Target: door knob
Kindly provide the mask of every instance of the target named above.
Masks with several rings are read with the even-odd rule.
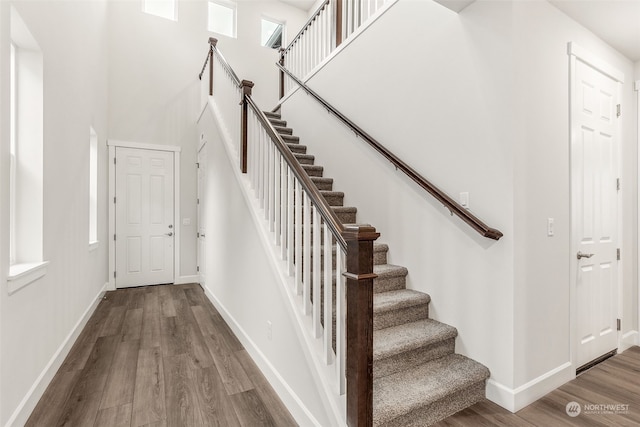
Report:
[[[577,255],[577,259],[580,260],[582,258],[590,258],[595,254],[587,254],[583,253],[580,251],[578,251]]]
[[[165,234],[168,236],[173,236],[173,233],[171,232]]]
[[[168,225],[168,228],[171,229],[173,228],[173,225]]]

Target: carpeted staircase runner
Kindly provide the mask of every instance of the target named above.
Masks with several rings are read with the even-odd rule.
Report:
[[[464,356],[455,353],[455,339],[458,333],[455,328],[428,318],[430,295],[406,288],[407,268],[387,263],[388,245],[374,243],[374,272],[379,276],[374,281],[374,388],[373,405],[374,426],[427,426],[443,419],[485,398],[485,386],[490,373],[486,367]],[[323,167],[315,164],[314,156],[307,153],[307,149],[277,113],[265,112],[272,124],[343,223],[356,223],[357,208],[343,206],[344,193],[333,191],[333,179],[323,177]]]

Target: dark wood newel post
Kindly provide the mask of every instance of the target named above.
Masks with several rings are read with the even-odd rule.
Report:
[[[280,93],[279,91],[280,98],[281,100],[284,96],[284,77],[285,79],[284,71],[280,70],[279,83],[279,87]],[[285,49],[281,47],[279,50],[280,54],[280,58],[279,63],[283,68],[285,65]]]
[[[252,94],[252,90],[254,83],[250,81],[246,80],[242,80],[241,84],[242,90],[242,99],[241,104],[242,108],[241,117],[241,150],[240,154],[241,164],[241,172],[246,174],[247,170],[247,149],[248,145],[247,141],[248,135],[248,122],[247,118],[248,110],[248,105],[246,100],[246,96],[250,96]]]
[[[346,359],[346,369],[347,425],[351,427],[367,427],[372,426],[373,398],[373,281],[377,275],[373,273],[373,243],[379,236],[374,227],[368,226],[346,225],[343,235],[347,243],[347,272],[343,274],[346,278],[346,314],[347,318],[346,331],[347,348]]]
[[[213,97],[213,66],[214,54],[213,50],[217,45],[218,40],[210,36],[209,41],[210,46],[209,57],[209,64],[210,62],[209,71],[209,95]]]

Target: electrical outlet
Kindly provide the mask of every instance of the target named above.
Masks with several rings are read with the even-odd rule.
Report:
[[[468,209],[469,209],[469,193],[467,192],[461,192],[460,195],[460,205],[465,208]]]
[[[270,342],[272,339],[272,334],[273,330],[271,321],[267,321],[267,338]]]

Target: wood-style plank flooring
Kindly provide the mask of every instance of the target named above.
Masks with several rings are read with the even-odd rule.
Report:
[[[474,427],[487,426],[514,427],[612,426],[640,426],[640,347],[633,347],[603,362],[530,405],[514,414],[487,400],[483,401],[436,424],[435,427]],[[580,404],[580,413],[574,417],[568,416],[566,408],[571,401]],[[628,409],[623,406],[606,408],[599,405],[628,405]]]
[[[62,426],[81,427],[162,426],[166,427],[211,426],[296,426],[295,422],[248,354],[197,284],[175,286],[169,285],[117,290],[106,294],[25,425],[35,427]]]

